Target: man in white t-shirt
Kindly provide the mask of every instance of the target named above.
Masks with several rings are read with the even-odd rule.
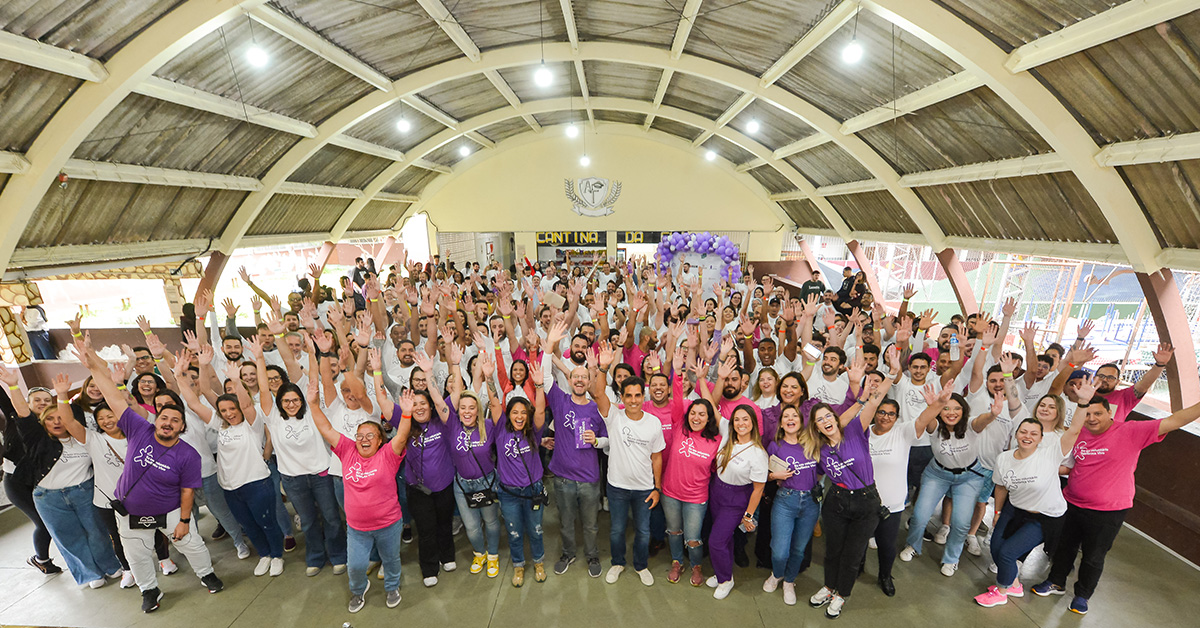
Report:
[[[634,521],[633,564],[643,584],[650,586],[655,580],[648,568],[650,533],[650,512],[661,499],[664,440],[660,420],[642,409],[645,393],[644,381],[637,377],[628,377],[621,384],[622,409],[610,402],[606,390],[607,372],[612,365],[614,352],[602,349],[597,361],[588,352],[588,361],[592,384],[590,392],[606,425],[609,436],[606,450],[609,455],[607,495],[611,520],[610,539],[612,566],[606,576],[607,583],[614,584],[625,568],[626,528],[631,513]]]
[[[921,352],[910,356],[907,370],[895,374],[896,379],[892,391],[892,396],[898,401],[900,408],[900,417],[899,422],[903,425],[912,425],[927,406],[921,391],[927,385],[932,385],[935,392],[940,392],[941,384],[937,377],[929,377],[932,363],[928,354]],[[927,433],[921,435],[910,452],[908,472],[908,483],[910,490],[919,487],[921,475],[933,456]]]
[[[846,353],[839,347],[827,347],[823,353],[821,368],[821,375],[817,377],[810,377],[811,365],[806,365],[806,377],[808,384],[810,398],[819,399],[823,402],[832,405],[837,405],[844,402],[850,387],[849,377],[841,371],[846,359]]]

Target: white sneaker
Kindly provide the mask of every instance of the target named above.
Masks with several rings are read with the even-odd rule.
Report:
[[[868,543],[868,547],[871,549],[878,549],[877,543],[875,538],[871,536]]]
[[[719,584],[717,577],[714,575],[709,577],[706,581],[706,585],[710,588],[716,588]]]
[[[311,577],[318,575],[322,568],[310,566],[306,568],[305,573],[306,576]]]
[[[900,560],[904,562],[911,562],[916,555],[916,551],[912,546],[907,546],[900,552],[899,556]]]
[[[773,593],[778,587],[782,579],[775,578],[772,573],[764,582],[763,587],[763,591],[769,593]]]
[[[122,575],[120,586],[120,588],[130,588],[136,586],[136,582],[132,571],[126,570]]]
[[[268,555],[260,558],[253,572],[255,576],[262,576],[267,574],[271,566],[271,559]]]
[[[452,572],[456,570],[457,566],[455,561],[449,561],[451,562],[442,563],[441,567],[444,571],[448,572]]]
[[[281,575],[284,569],[284,563],[283,558],[271,558],[270,561],[269,574],[273,577]]]
[[[654,578],[650,570],[647,568],[642,570],[636,571],[643,585],[648,586],[652,586],[654,583]]]
[[[982,556],[982,550],[980,542],[977,536],[973,535],[968,535],[965,542],[968,553],[974,556]]]
[[[998,572],[998,566],[993,562],[989,562],[989,572],[993,574],[997,574]]]
[[[842,596],[834,594],[825,612],[825,616],[831,619],[835,619],[840,616],[844,603],[844,599]]]
[[[423,583],[425,587],[433,587],[438,583],[438,579],[435,575],[430,577],[423,578]]]
[[[159,561],[160,567],[163,575],[170,575],[178,571],[178,566],[174,561],[169,558]]]
[[[237,558],[240,560],[244,560],[250,556],[250,550],[248,546],[243,545],[243,546],[237,549]]]
[[[99,578],[101,579],[94,580],[87,583],[90,588],[96,589],[100,588],[104,586],[106,582],[104,578]]]
[[[826,587],[822,587],[822,589],[812,596],[809,601],[810,606],[814,608],[818,608],[830,602],[830,601],[835,595],[831,590]]]
[[[614,584],[625,569],[624,565],[612,565],[608,571],[605,578],[606,582],[610,584]]]
[[[950,532],[950,526],[946,525],[942,525],[934,535],[934,541],[938,544],[943,545],[947,542],[948,536]]]
[[[731,577],[729,581],[719,584],[715,589],[713,596],[714,598],[719,600],[724,599],[729,595],[734,585],[734,581]]]
[[[783,582],[782,584],[784,601],[786,605],[795,605],[797,602],[794,583],[788,582]]]
[[[346,564],[337,564],[333,566],[333,575],[341,575],[345,573],[347,568]]]
[[[947,577],[952,577],[958,569],[958,563],[946,563],[941,566],[941,574]]]

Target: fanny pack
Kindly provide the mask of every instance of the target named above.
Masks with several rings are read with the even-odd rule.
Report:
[[[132,529],[165,529],[167,525],[167,514],[155,515],[128,516],[129,526]]]
[[[498,500],[498,495],[494,489],[495,481],[495,475],[489,486],[479,490],[468,492],[459,481],[459,477],[457,473],[455,476],[455,482],[459,489],[464,495],[466,501],[469,508],[476,509],[488,507],[494,505]],[[481,473],[482,467],[477,457],[473,447],[471,447],[471,455],[475,460]]]

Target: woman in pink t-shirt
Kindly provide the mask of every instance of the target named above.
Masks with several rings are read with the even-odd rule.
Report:
[[[407,389],[400,400],[401,416],[395,436],[387,443],[382,425],[370,421],[362,423],[356,428],[356,437],[353,442],[334,429],[320,407],[318,389],[318,378],[311,377],[308,389],[309,406],[316,427],[342,463],[347,523],[348,574],[351,597],[348,611],[357,613],[365,604],[364,596],[369,587],[367,573],[371,549],[377,549],[383,563],[386,603],[389,608],[397,607],[401,600],[399,591],[401,575],[399,552],[401,543],[402,519],[397,490],[396,475],[403,460],[412,422],[413,392]]]
[[[715,410],[709,400],[699,399],[692,402],[686,413],[686,420],[677,421],[672,428],[671,455],[667,457],[663,477],[663,504],[668,541],[673,561],[668,576],[668,582],[677,583],[683,571],[683,557],[685,542],[692,571],[690,581],[693,586],[700,586],[704,581],[702,570],[703,554],[701,536],[703,522],[707,508],[708,492],[715,456],[720,446],[719,422]]]

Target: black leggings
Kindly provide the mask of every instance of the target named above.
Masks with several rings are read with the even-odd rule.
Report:
[[[42,562],[50,560],[49,548],[52,539],[48,529],[36,509],[32,495],[33,489],[17,482],[11,474],[4,476],[3,485],[4,489],[10,501],[34,524],[33,541],[36,559]]]
[[[452,532],[452,520],[455,504],[452,486],[430,494],[423,492],[411,484],[407,488],[408,505],[416,527],[419,563],[423,578],[438,576],[440,563],[454,562],[455,558],[454,543]]]
[[[878,551],[877,553],[879,565],[879,578],[891,577],[893,564],[897,555],[897,543],[900,526],[903,519],[903,512],[893,513],[885,519],[880,521],[876,527],[874,533]]]
[[[114,510],[110,508],[98,508],[101,518],[104,522],[113,545],[116,555],[125,571],[129,571],[130,567],[124,552],[120,537]],[[159,561],[169,559],[169,543],[162,530],[157,530],[155,536],[155,552]]]

